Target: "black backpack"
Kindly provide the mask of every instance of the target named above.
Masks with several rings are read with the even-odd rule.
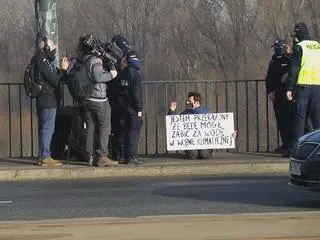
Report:
[[[32,99],[38,96],[41,91],[43,87],[43,83],[40,78],[40,73],[36,68],[35,63],[32,62],[27,65],[27,66],[24,73],[24,85],[25,91],[28,97]]]
[[[95,84],[91,79],[89,72],[86,66],[86,64],[91,58],[89,57],[87,58],[79,61],[77,60],[67,76],[65,81],[67,82],[68,89],[71,95],[74,100],[80,100],[85,98],[90,97],[95,86]]]

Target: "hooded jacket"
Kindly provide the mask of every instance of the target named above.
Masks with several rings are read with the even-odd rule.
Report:
[[[302,48],[298,45],[293,46],[293,51],[291,59],[291,63],[289,71],[289,75],[287,83],[287,91],[294,91],[299,74],[301,68],[302,50]],[[305,23],[301,22],[295,25],[295,32],[297,39],[298,37],[299,42],[301,42],[305,40],[311,40],[308,29]]]
[[[63,74],[56,67],[51,57],[46,54],[40,50],[38,50],[35,55],[30,62],[35,63],[36,68],[40,73],[40,79],[44,82],[43,87],[36,99],[36,103],[38,108],[56,108],[59,106],[60,96],[60,90],[59,86],[60,84],[60,80]]]
[[[87,63],[86,61],[86,66],[88,70],[89,77],[90,77],[92,81],[96,83],[94,88],[89,98],[86,98],[86,100],[93,101],[106,101],[107,99],[107,87],[106,83],[112,80],[113,78],[112,73],[108,72],[103,69],[103,64],[102,59],[99,58],[93,55],[91,55],[85,54],[81,59],[82,61],[88,59]]]

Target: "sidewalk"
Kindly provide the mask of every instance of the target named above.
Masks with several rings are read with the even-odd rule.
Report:
[[[270,213],[219,215],[197,215],[163,216],[155,216],[131,218],[111,218],[89,219],[76,219],[54,220],[30,221],[0,222],[0,239],[12,240],[19,239],[30,240],[41,239],[64,240],[95,239],[138,240],[195,240],[199,239],[236,240],[287,240],[291,239],[300,240],[314,240],[319,239],[320,233],[318,222],[320,216],[319,212],[297,212],[295,213]]]
[[[4,158],[0,159],[0,181],[31,180],[77,179],[103,178],[114,177],[159,177],[163,176],[202,175],[228,175],[251,174],[288,174],[289,160],[284,158],[280,158],[280,154],[264,153],[232,153],[220,152],[215,154],[211,160],[190,160],[184,159],[179,155],[172,154],[165,156],[155,156],[140,157],[147,163],[139,166],[133,166],[121,165],[110,167],[101,168],[93,167],[87,167],[84,162],[78,162],[70,161],[70,163],[57,168],[41,167],[36,165],[35,160],[31,159]]]

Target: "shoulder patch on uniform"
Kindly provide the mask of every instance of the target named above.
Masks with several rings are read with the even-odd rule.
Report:
[[[129,85],[129,81],[124,79],[121,79],[120,82],[122,87],[128,87]]]

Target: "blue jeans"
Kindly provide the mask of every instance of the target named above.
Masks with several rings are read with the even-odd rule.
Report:
[[[57,108],[38,108],[38,114],[39,132],[39,136],[40,160],[45,159],[49,157],[51,157],[51,153],[50,148],[52,136],[54,132],[55,127],[56,109]]]

